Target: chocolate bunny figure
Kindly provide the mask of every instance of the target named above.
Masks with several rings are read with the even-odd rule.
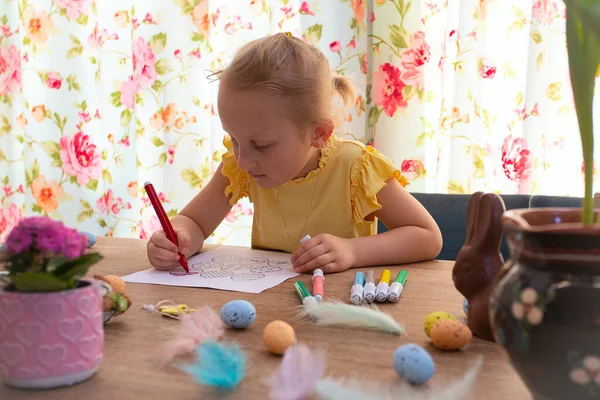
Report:
[[[465,242],[458,254],[453,269],[453,280],[456,288],[468,301],[468,326],[475,335],[485,340],[494,341],[490,322],[489,309],[489,298],[495,278],[503,266],[504,262],[500,249],[502,234],[502,216],[505,210],[505,206],[501,197],[492,193],[475,192],[472,196],[467,207],[467,229]]]

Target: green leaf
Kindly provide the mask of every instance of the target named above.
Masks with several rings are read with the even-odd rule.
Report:
[[[78,185],[77,178],[77,176],[72,176],[69,178],[69,182],[74,185]]]
[[[161,58],[156,62],[155,66],[156,72],[160,75],[164,75],[172,71],[172,68],[170,68],[169,62],[167,58]]]
[[[378,121],[382,110],[375,106],[370,109],[368,117],[368,126],[371,127],[377,126],[376,125]]]
[[[38,162],[37,158],[35,158],[31,170],[31,176],[33,181],[35,181],[39,175],[40,170],[40,166]]]
[[[454,194],[464,194],[466,193],[464,188],[463,185],[458,182],[454,181],[451,181],[448,185],[447,189],[449,193]]]
[[[26,46],[30,44],[31,44],[31,42],[29,38],[28,37],[24,37],[23,40],[23,45]]]
[[[165,153],[161,153],[158,160],[158,165],[159,167],[163,167],[165,164],[167,160],[167,154]]]
[[[354,29],[358,26],[357,21],[355,18],[351,18],[350,25],[350,29]]]
[[[191,38],[192,41],[199,42],[204,42],[205,38],[205,36],[197,32],[193,32]]]
[[[1,127],[0,128],[0,135],[3,134],[7,134],[11,132],[12,128],[12,127],[7,117],[3,115],[2,116],[2,120],[3,122]]]
[[[530,36],[536,44],[538,44],[542,42],[542,37],[540,32],[538,31],[540,30],[536,30],[532,32]]]
[[[161,91],[163,88],[164,87],[163,82],[157,79],[151,87],[157,92]]]
[[[515,100],[516,105],[519,106],[522,104],[523,100],[523,93],[521,92],[519,92],[516,97]]]
[[[54,158],[57,154],[59,158],[60,150],[60,144],[54,141],[49,140],[47,141],[42,141],[41,144],[42,149],[50,156]]]
[[[32,211],[35,213],[40,214],[44,213],[44,211],[39,205],[35,204],[33,204],[32,207]]]
[[[584,4],[588,7],[592,7],[589,1],[580,0],[575,3],[567,2],[566,25],[567,47],[570,77],[581,139],[584,162],[585,180],[585,194],[583,204],[583,222],[587,227],[593,223],[593,165],[594,153],[593,120],[593,103],[596,73],[600,62],[600,46],[596,37],[590,34],[597,22],[585,26],[580,19],[583,13],[575,7]],[[600,40],[600,28],[596,27],[598,36]],[[587,21],[587,16],[583,15],[583,19]]]
[[[191,188],[197,188],[201,187],[203,180],[201,176],[192,168],[189,168],[189,167],[182,170],[181,175],[182,179],[187,182],[190,183]]]
[[[18,292],[48,292],[65,290],[68,283],[55,276],[42,272],[26,272],[12,277],[11,278]]]
[[[164,145],[164,142],[159,138],[155,136],[156,137],[152,137],[151,141],[154,146],[159,147]]]
[[[78,214],[76,219],[79,223],[83,222],[88,219],[92,217],[94,213],[93,214],[93,210],[85,210],[87,211],[82,211]]]
[[[108,170],[107,169],[103,169],[102,172],[102,179],[107,183],[112,184],[113,181],[112,176]]]
[[[86,26],[88,22],[89,16],[82,13],[78,16],[78,17],[76,21],[78,23],[81,25]]]
[[[303,35],[306,41],[311,44],[314,45],[319,44],[317,43],[321,40],[322,34],[322,24],[315,24],[311,26],[310,26],[304,31]]]
[[[8,19],[7,15],[2,15],[1,19],[0,17],[0,23],[1,21],[2,25],[8,25]]]
[[[543,64],[544,57],[544,53],[542,52],[541,51],[537,58],[536,63],[536,67],[538,71],[540,70]]]
[[[152,49],[152,50],[154,54],[158,54],[163,51],[166,46],[167,38],[167,34],[165,33],[160,33],[151,37],[148,43]]]
[[[121,92],[120,91],[116,91],[110,94],[111,101],[111,104],[115,107],[120,107],[122,104],[120,100],[121,94]]]
[[[417,138],[416,142],[416,146],[418,147],[423,146],[427,138],[427,132],[422,132]]]
[[[15,137],[19,143],[24,143],[24,136],[20,134],[16,135]]]
[[[401,49],[409,47],[406,38],[407,34],[404,28],[398,25],[394,24],[389,26],[390,32],[390,39],[393,45],[397,48]]]
[[[99,218],[97,221],[98,225],[103,228],[107,227],[107,223],[106,222],[103,218]]]
[[[175,217],[178,213],[178,210],[176,209],[172,209],[168,211],[167,214],[168,217],[171,218]]]
[[[86,187],[91,190],[94,191],[96,191],[98,186],[98,181],[93,179],[90,179],[87,184]]]
[[[74,260],[64,262],[54,270],[54,275],[58,278],[64,280],[73,279],[77,279],[84,276],[91,265],[95,264],[101,260],[104,257],[98,253],[87,253],[78,258]]]
[[[12,100],[10,96],[6,95],[0,95],[0,102],[4,103],[9,105],[9,107],[12,107]]]
[[[122,126],[126,126],[130,124],[132,117],[132,111],[127,108],[123,110],[121,114],[120,122]]]
[[[416,89],[414,86],[410,85],[406,86],[405,85],[402,89],[402,97],[405,101],[409,101],[414,95],[416,91]]]
[[[97,59],[93,56],[89,58],[91,59],[90,60],[91,64],[95,65],[97,63]]]

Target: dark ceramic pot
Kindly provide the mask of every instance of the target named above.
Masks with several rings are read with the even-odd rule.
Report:
[[[547,209],[513,210],[505,212],[503,219],[504,230],[510,247],[511,259],[499,275],[490,298],[490,313],[492,328],[496,341],[506,350],[514,367],[526,384],[536,400],[574,399],[581,400],[600,398],[600,227],[584,227],[581,222],[581,209]]]

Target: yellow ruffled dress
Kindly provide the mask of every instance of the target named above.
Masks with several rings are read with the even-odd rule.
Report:
[[[377,150],[358,141],[342,140],[332,136],[323,149],[319,161],[319,166],[304,177],[291,180],[275,189],[265,189],[258,186],[252,177],[238,166],[232,151],[231,139],[226,135],[223,142],[227,150],[222,157],[223,163],[222,173],[230,182],[225,191],[231,205],[235,205],[240,199],[247,196],[254,206],[252,237],[252,246],[257,248],[290,252],[299,247],[301,238],[308,234],[314,237],[322,233],[328,233],[339,237],[350,238],[373,235],[377,233],[377,219],[365,220],[369,215],[381,208],[376,196],[390,178],[394,178],[405,187],[408,183],[393,163]],[[312,197],[312,207],[309,203]]]

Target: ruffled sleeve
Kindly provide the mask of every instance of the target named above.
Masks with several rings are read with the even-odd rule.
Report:
[[[409,183],[406,179],[390,160],[377,150],[370,146],[365,146],[362,154],[353,164],[350,171],[351,189],[351,203],[354,220],[356,224],[362,224],[367,222],[365,218],[382,207],[377,201],[377,193],[386,185],[386,181],[393,177],[405,188]]]
[[[223,143],[227,150],[222,157],[223,164],[221,174],[228,178],[230,183],[226,188],[224,193],[226,197],[232,196],[229,199],[229,204],[233,206],[243,197],[249,196],[249,185],[251,177],[247,172],[239,167],[232,151],[232,147],[231,138],[226,135],[223,140]]]

